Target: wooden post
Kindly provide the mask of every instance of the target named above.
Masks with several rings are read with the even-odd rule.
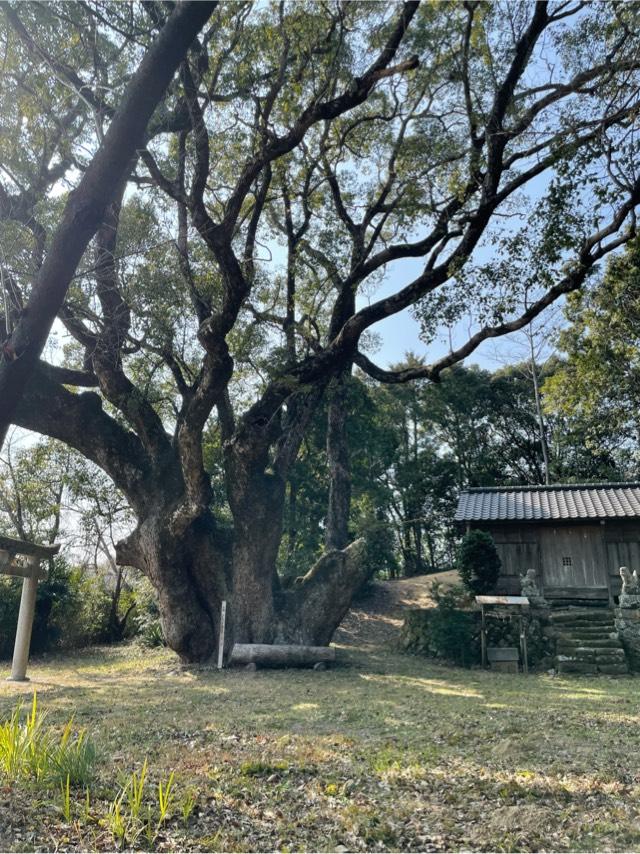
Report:
[[[38,580],[40,559],[37,555],[28,557],[28,564],[33,573],[28,577],[24,578],[15,640],[11,674],[7,681],[28,681],[26,674],[35,608]]]
[[[221,606],[220,628],[218,652],[218,662],[217,666],[219,670],[222,669],[223,665],[224,643],[226,620],[226,611],[227,603],[224,599]]]
[[[520,616],[520,642],[523,670],[523,674],[528,674],[528,656],[526,632],[526,624],[522,616]]]
[[[481,605],[481,649],[482,665],[485,669],[488,663],[487,660],[487,644],[486,629],[485,610],[484,605]]]

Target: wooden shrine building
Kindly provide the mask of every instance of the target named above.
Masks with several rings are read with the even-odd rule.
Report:
[[[541,487],[470,488],[460,494],[455,520],[469,529],[487,530],[493,537],[503,564],[496,592],[517,596],[521,591],[520,576],[531,568],[536,570],[542,594],[549,600],[599,601],[614,605],[621,589],[620,566],[640,572],[640,481],[631,483],[565,484]]]

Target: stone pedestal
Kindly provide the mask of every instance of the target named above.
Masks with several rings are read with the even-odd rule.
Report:
[[[627,659],[631,670],[636,672],[640,671],[640,607],[619,607],[615,609],[615,626],[626,653]]]

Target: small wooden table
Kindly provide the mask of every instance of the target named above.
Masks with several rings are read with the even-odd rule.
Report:
[[[0,536],[0,574],[23,578],[23,585],[17,624],[11,673],[8,681],[28,681],[26,674],[35,608],[38,581],[47,578],[47,570],[41,566],[41,561],[50,559],[60,550],[60,545],[45,546],[11,538]]]

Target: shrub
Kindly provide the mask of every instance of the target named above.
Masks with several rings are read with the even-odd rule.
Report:
[[[65,630],[73,621],[81,604],[70,580],[71,570],[68,564],[63,558],[58,556],[53,561],[46,579],[38,583],[36,603],[31,641],[31,652],[36,653],[46,651],[58,645]],[[12,654],[23,580],[0,575],[0,658],[9,658]]]
[[[165,645],[165,639],[160,620],[159,612],[155,597],[155,593],[152,586],[147,579],[141,578],[135,589],[135,611],[133,617],[133,622],[137,629],[136,633],[143,645],[149,647],[156,647]]]
[[[443,660],[467,667],[479,662],[479,628],[476,614],[463,608],[468,605],[464,591],[458,587],[442,591],[441,586],[435,583],[431,587],[432,595],[436,603],[436,608],[408,611],[403,630],[403,643],[407,650]]]
[[[110,619],[112,596],[103,577],[77,567],[71,567],[65,559],[59,556],[52,563],[47,578],[38,584],[36,604],[30,649],[33,654],[49,651],[56,648],[77,648],[110,640],[111,632]],[[21,595],[22,583],[20,579],[0,576],[0,658],[10,658],[12,654]]]
[[[70,585],[78,604],[72,620],[66,625],[62,641],[62,645],[75,648],[108,641],[110,637],[110,623],[111,595],[105,584],[104,578],[82,568],[74,568],[70,575]]]
[[[458,558],[458,570],[464,586],[475,595],[489,593],[495,588],[499,575],[501,564],[493,539],[489,533],[478,530],[471,530],[464,537],[460,546]]]

